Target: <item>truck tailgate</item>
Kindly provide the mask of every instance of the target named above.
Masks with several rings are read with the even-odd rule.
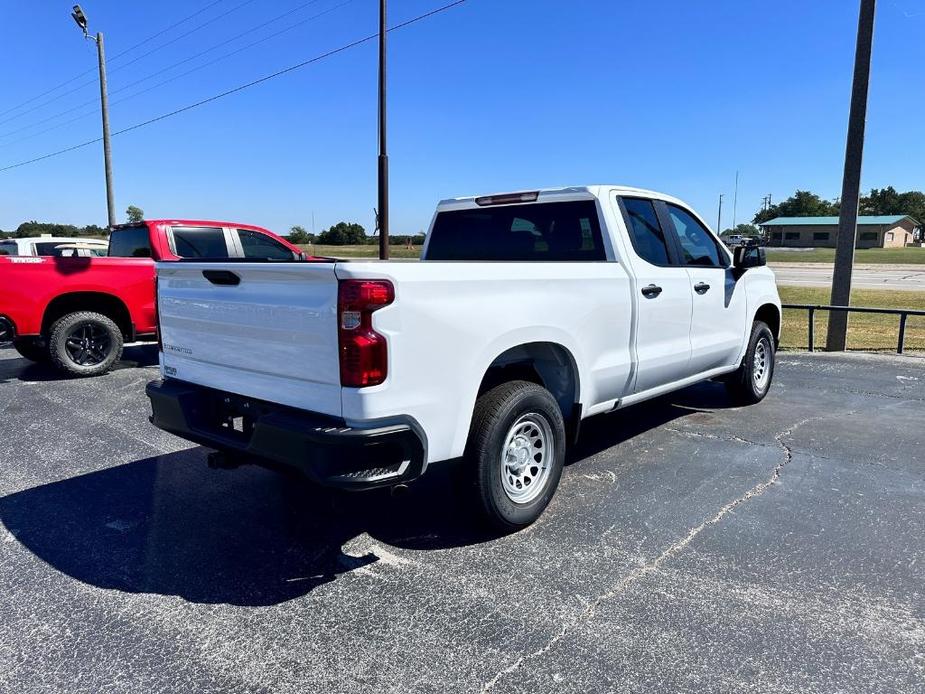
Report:
[[[158,307],[162,346],[162,369],[165,376],[251,397],[334,416],[341,415],[341,392],[339,374],[337,319],[338,284],[333,262],[264,263],[210,262],[200,263],[176,262],[158,264]]]

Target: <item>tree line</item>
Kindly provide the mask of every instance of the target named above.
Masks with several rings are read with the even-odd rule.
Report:
[[[755,213],[751,224],[738,224],[734,229],[726,228],[721,235],[739,234],[745,236],[759,236],[761,232],[758,225],[778,217],[838,216],[840,211],[840,201],[836,199],[830,201],[808,190],[797,190],[794,194],[779,203],[768,206],[764,206]],[[925,225],[925,193],[917,191],[898,192],[892,185],[885,188],[872,188],[868,194],[860,196],[859,207],[859,215],[908,215],[920,223]]]
[[[367,235],[364,227],[357,223],[350,223],[342,221],[317,234],[310,233],[302,226],[298,225],[291,227],[290,232],[286,237],[290,242],[297,244],[342,245],[378,245],[378,237]],[[389,245],[422,245],[424,240],[424,233],[413,235],[389,235]]]

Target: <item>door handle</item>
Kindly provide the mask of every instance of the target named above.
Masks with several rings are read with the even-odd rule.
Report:
[[[231,271],[223,270],[203,270],[202,275],[212,284],[228,286],[237,286],[240,282],[240,277]]]
[[[703,282],[694,285],[694,290],[699,294],[704,294],[710,289],[710,285]]]
[[[654,284],[651,284],[646,286],[641,289],[642,294],[647,298],[654,298],[658,296],[662,291],[661,287]]]

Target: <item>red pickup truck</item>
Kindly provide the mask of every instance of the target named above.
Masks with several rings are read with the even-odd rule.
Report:
[[[0,342],[10,342],[22,357],[38,362],[49,361],[60,370],[75,376],[94,376],[107,372],[120,359],[124,342],[152,340],[156,337],[155,297],[155,262],[199,258],[240,258],[289,261],[305,258],[300,249],[266,229],[246,224],[196,220],[148,220],[114,227],[110,235],[108,257],[54,257],[0,256]]]

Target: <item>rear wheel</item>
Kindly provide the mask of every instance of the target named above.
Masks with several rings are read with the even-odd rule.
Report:
[[[123,337],[120,329],[108,316],[93,312],[79,312],[66,315],[55,322],[51,328],[49,340],[49,353],[53,364],[59,369],[71,375],[82,377],[100,375],[109,371],[122,355]]]
[[[769,327],[763,321],[755,321],[746,353],[738,370],[730,375],[726,382],[727,389],[734,401],[742,405],[754,404],[761,401],[766,395],[772,380],[775,363],[775,339]]]
[[[49,360],[49,353],[47,347],[39,340],[31,338],[18,338],[13,341],[13,347],[21,356],[28,360],[39,363],[46,362]]]
[[[467,468],[475,474],[477,494],[481,510],[491,525],[506,531],[517,530],[533,523],[548,505],[559,483],[565,455],[565,426],[558,404],[548,391],[536,384],[524,381],[514,381],[499,385],[481,396],[477,401],[466,451]]]

